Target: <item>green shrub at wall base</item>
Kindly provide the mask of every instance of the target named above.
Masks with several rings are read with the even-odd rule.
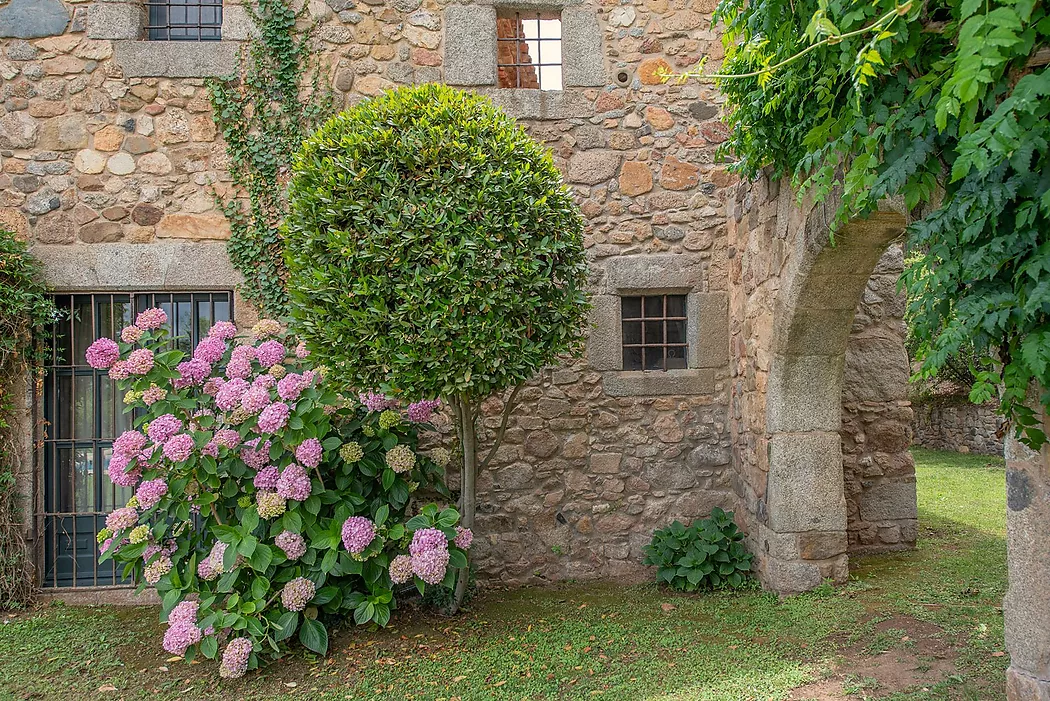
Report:
[[[708,588],[739,587],[746,581],[751,565],[752,556],[743,544],[744,535],[733,522],[733,514],[716,507],[709,518],[695,521],[688,527],[677,521],[665,528],[656,531],[650,544],[643,548],[645,564],[657,566],[657,580],[681,591],[694,591]]]

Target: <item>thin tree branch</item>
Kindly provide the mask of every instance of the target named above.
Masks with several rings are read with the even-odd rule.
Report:
[[[486,469],[495,455],[502,442],[509,423],[510,415],[516,407],[518,403],[516,400],[517,395],[524,386],[524,382],[516,386],[512,391],[504,406],[501,424],[496,434],[493,445],[488,453],[480,465],[479,469],[482,470]]]

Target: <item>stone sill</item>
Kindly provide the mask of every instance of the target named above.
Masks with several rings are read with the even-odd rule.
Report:
[[[609,371],[601,373],[605,395],[616,397],[638,397],[680,395],[709,395],[715,393],[720,369],[703,369],[672,370],[664,371]]]
[[[114,58],[126,77],[200,78],[229,75],[236,70],[241,41],[192,42],[119,40],[114,42]]]
[[[137,595],[133,586],[109,586],[38,589],[38,599],[44,602],[59,601],[72,606],[94,606],[107,605],[130,606],[152,606],[161,604],[160,599],[155,589],[147,588]]]
[[[510,116],[517,119],[544,120],[559,120],[577,118],[588,118],[593,115],[593,106],[584,96],[575,90],[559,91],[519,88],[485,88],[478,91],[490,98],[496,106],[501,108]]]

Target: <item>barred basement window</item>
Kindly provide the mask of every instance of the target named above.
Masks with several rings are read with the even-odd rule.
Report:
[[[116,338],[123,327],[131,323],[138,312],[156,306],[164,309],[170,319],[165,328],[176,337],[173,346],[189,352],[216,321],[232,320],[231,294],[227,292],[206,293],[56,294],[55,304],[69,313],[68,318],[54,325],[51,340],[52,353],[47,362],[42,402],[46,429],[43,445],[43,534],[44,565],[41,573],[42,587],[77,587],[132,584],[122,578],[123,564],[118,569],[112,560],[100,565],[95,536],[105,524],[105,515],[131,498],[133,489],[114,486],[106,475],[113,439],[132,427],[133,415],[123,413],[123,403],[114,380],[87,365],[84,357],[87,347],[98,337]]]
[[[517,12],[502,13],[497,14],[497,63],[499,88],[528,88],[557,91],[562,89],[561,22],[560,16],[540,13],[528,14]]]
[[[222,13],[222,0],[147,0],[148,16],[147,39],[157,41],[219,41],[221,37]]]
[[[687,336],[686,295],[654,295],[650,296],[626,296],[621,298],[623,370],[666,370],[687,368],[688,351]]]

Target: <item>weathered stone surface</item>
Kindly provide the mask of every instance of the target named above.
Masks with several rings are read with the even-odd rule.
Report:
[[[76,114],[69,114],[47,120],[41,129],[37,147],[43,150],[60,151],[78,150],[87,147],[89,135],[85,127],[85,121],[82,115]]]
[[[594,12],[588,9],[570,6],[562,9],[562,46],[563,84],[567,87],[582,87],[603,86],[608,81],[604,58],[605,53],[602,46],[602,31]]]
[[[119,153],[107,159],[106,169],[114,175],[126,175],[134,171],[136,166],[134,159],[128,153]]]
[[[114,60],[128,77],[143,77],[160,76],[198,78],[228,75],[235,69],[239,44],[233,41],[213,42],[172,42],[120,41],[115,44]],[[98,7],[110,7],[111,3],[92,3],[91,11]],[[139,32],[144,24],[137,24]]]
[[[652,172],[646,163],[635,161],[628,161],[623,164],[620,174],[619,181],[620,192],[628,196],[634,196],[646,193],[652,190],[653,186]]]
[[[655,58],[643,61],[638,68],[638,75],[639,79],[643,85],[659,85],[663,83],[662,75],[673,73],[671,66],[662,58]]]
[[[79,172],[87,174],[97,174],[104,171],[107,159],[105,155],[93,150],[87,149],[78,152],[74,159],[74,166]]]
[[[884,482],[868,488],[861,496],[860,507],[861,516],[867,521],[873,522],[894,520],[917,519],[916,494],[916,487],[913,481],[907,482]]]
[[[20,111],[9,113],[0,118],[0,147],[8,149],[25,149],[32,148],[37,142],[39,127],[38,123],[26,113]]]
[[[173,166],[167,155],[159,153],[148,153],[140,157],[137,162],[138,169],[146,173],[158,175],[163,175],[169,173],[173,170]]]
[[[118,241],[122,238],[123,231],[120,223],[110,222],[104,222],[98,221],[82,226],[79,230],[78,235],[80,240],[87,244],[106,243],[110,243]]]
[[[131,211],[132,220],[137,224],[143,226],[152,226],[158,223],[163,216],[163,211],[158,207],[144,203],[138,203]]]
[[[469,6],[449,6],[445,12],[445,79],[449,84],[467,86],[492,85],[496,84],[496,64],[493,59],[496,55],[496,35],[492,30],[496,22],[495,9],[491,7],[473,5]]]
[[[0,37],[11,37],[27,39],[60,35],[65,31],[70,19],[69,12],[60,0],[11,0],[6,6],[0,9]]]
[[[215,239],[220,240],[228,239],[230,234],[229,222],[220,214],[184,214],[174,213],[165,215],[156,226],[155,235],[159,238],[181,238],[197,240]]]
[[[94,133],[93,144],[93,149],[100,151],[106,151],[111,152],[119,150],[126,134],[123,129],[114,125],[108,125]]]
[[[686,190],[695,187],[699,181],[699,167],[690,163],[684,162],[670,156],[664,162],[661,170],[660,179],[661,186],[670,190]]]
[[[569,161],[567,177],[570,182],[594,185],[604,182],[615,176],[620,164],[621,157],[617,154],[600,151],[589,151],[574,155]]]
[[[36,242],[48,244],[71,244],[75,239],[75,226],[68,216],[63,213],[56,213],[42,218],[38,221],[34,231]]]

